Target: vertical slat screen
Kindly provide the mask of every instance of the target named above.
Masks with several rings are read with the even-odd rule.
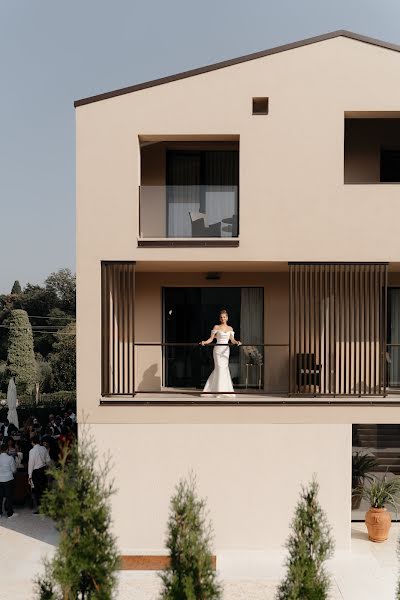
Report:
[[[102,262],[101,269],[101,277],[102,309],[101,313],[102,325],[101,335],[102,339],[102,355],[101,359],[102,373],[102,395],[106,396],[115,395],[134,395],[135,391],[134,372],[134,312],[135,290],[135,262]]]
[[[358,396],[385,395],[386,389],[387,270],[387,263],[290,263],[290,270],[290,369],[290,394],[323,395],[354,395]]]

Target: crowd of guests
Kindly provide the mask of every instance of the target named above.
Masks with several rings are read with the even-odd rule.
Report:
[[[71,444],[76,434],[77,425],[75,413],[71,409],[64,411],[63,415],[49,414],[48,421],[44,426],[33,416],[28,418],[20,430],[7,420],[0,424],[0,517],[5,513],[9,519],[17,516],[13,508],[13,501],[15,482],[15,474],[19,471],[26,473],[33,503],[33,514],[38,514],[42,496],[48,485],[47,467],[52,463],[57,465],[62,447]]]

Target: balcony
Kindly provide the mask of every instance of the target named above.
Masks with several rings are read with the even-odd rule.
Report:
[[[239,170],[239,149],[238,142],[233,140],[149,140],[141,140],[141,184],[139,190],[139,246],[198,245],[238,245],[239,223],[239,188],[238,184]]]
[[[156,239],[175,238],[179,239],[196,238],[238,238],[238,186],[190,185],[185,186],[171,185],[169,186],[140,186],[140,239]]]
[[[397,402],[395,394],[400,391],[400,290],[397,273],[391,273],[388,286],[388,265],[384,263],[291,263],[289,272],[251,273],[225,273],[223,280],[208,282],[203,273],[153,272],[140,271],[146,264],[102,263],[102,402],[166,403],[281,403],[294,402],[332,404]],[[217,392],[204,393],[204,386],[213,369],[213,344],[204,347],[199,344],[217,321],[220,307],[227,308],[236,339],[242,342],[242,346],[230,345],[228,363],[233,390],[219,388]]]

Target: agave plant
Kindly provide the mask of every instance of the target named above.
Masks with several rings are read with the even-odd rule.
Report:
[[[397,513],[400,506],[400,478],[398,477],[388,480],[386,473],[383,478],[380,479],[373,477],[368,486],[363,488],[362,492],[362,496],[369,504],[371,508],[381,508],[390,507],[394,509]]]
[[[367,474],[374,470],[377,465],[377,462],[374,456],[360,451],[355,451],[352,456],[352,509],[356,509],[360,506],[362,495],[362,491],[365,481],[373,481],[373,476]]]

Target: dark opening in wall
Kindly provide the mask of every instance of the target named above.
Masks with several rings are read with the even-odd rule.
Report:
[[[252,102],[252,114],[255,115],[268,115],[269,107],[269,98],[267,97],[253,97]]]

